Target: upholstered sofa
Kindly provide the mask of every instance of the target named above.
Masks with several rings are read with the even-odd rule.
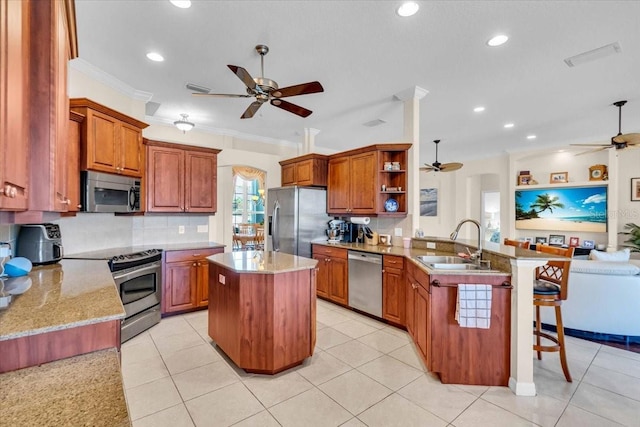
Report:
[[[634,260],[619,262],[573,259],[571,265],[569,280],[568,299],[562,304],[562,311],[564,327],[572,330],[589,332],[595,335],[602,334],[621,336],[625,340],[640,341],[640,260]],[[555,317],[552,308],[542,308],[541,315],[543,324],[555,325]],[[570,334],[574,331],[566,331]]]

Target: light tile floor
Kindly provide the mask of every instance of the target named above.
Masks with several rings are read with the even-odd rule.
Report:
[[[517,397],[506,387],[444,385],[433,375],[425,371],[406,332],[318,299],[317,344],[314,355],[300,366],[274,376],[248,374],[237,368],[216,346],[207,335],[207,312],[203,311],[165,318],[158,325],[122,345],[122,373],[129,410],[134,427],[274,426],[474,426],[554,426],[563,427],[640,426],[640,354],[569,337],[567,347],[570,369],[575,382],[566,383],[556,354],[545,354],[542,361],[534,360],[534,378],[538,391],[537,397]]]

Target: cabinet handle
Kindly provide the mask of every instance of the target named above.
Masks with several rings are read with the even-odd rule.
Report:
[[[15,198],[17,195],[17,190],[16,188],[12,186],[7,184],[4,188],[0,190],[0,193],[4,193],[6,197],[13,198]]]
[[[195,266],[198,264],[194,262],[194,263],[191,265],[195,267]]]
[[[71,203],[71,200],[67,198],[67,199],[64,200],[60,203],[68,205]]]
[[[411,283],[412,289],[416,290],[417,289],[417,285],[415,283]]]
[[[80,204],[78,204],[77,207],[77,209],[82,209],[82,205]]]
[[[201,256],[200,255],[199,253],[194,253],[196,254],[192,254],[192,256],[197,257]]]
[[[383,269],[380,271],[383,273],[385,273],[385,270]]]

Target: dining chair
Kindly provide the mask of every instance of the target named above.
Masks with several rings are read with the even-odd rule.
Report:
[[[504,240],[503,244],[506,245],[517,247],[525,249],[529,249],[530,243],[529,241],[518,240],[514,240],[506,238],[504,238]]]

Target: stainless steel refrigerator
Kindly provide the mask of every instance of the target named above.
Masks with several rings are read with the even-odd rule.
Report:
[[[326,230],[328,226],[328,221],[332,219],[326,212],[326,192],[325,188],[292,186],[268,189],[267,195],[268,213],[268,226],[267,249],[296,255],[311,258],[311,240],[326,238]]]

